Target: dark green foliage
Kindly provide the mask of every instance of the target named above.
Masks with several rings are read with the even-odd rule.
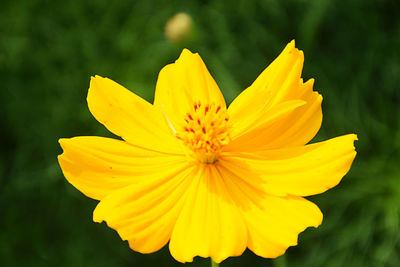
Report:
[[[229,101],[252,82],[290,40],[296,39],[298,47],[305,51],[304,79],[316,78],[316,89],[324,95],[324,122],[316,141],[348,133],[357,133],[360,139],[356,144],[358,155],[352,169],[340,186],[312,199],[319,205],[325,214],[324,222],[319,229],[309,229],[300,236],[299,246],[290,248],[286,255],[276,260],[262,259],[247,251],[242,257],[228,259],[221,266],[400,266],[400,52],[400,2],[395,0],[369,0],[335,1],[322,0],[208,1],[50,1],[40,0],[2,1],[0,6],[0,200],[0,266],[178,266],[166,248],[154,254],[144,255],[131,251],[113,230],[91,221],[91,215],[96,203],[82,195],[63,178],[56,159],[61,150],[57,142],[58,138],[82,135],[111,136],[90,114],[85,101],[90,75],[98,74],[112,78],[148,100],[152,100],[158,72],[164,65],[176,59],[183,47],[171,44],[165,40],[163,33],[165,22],[177,12],[186,11],[193,17],[195,32],[193,39],[185,46],[200,53]],[[209,266],[209,260],[197,259],[192,266]]]

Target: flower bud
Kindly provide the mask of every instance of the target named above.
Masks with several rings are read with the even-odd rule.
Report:
[[[166,24],[165,29],[165,35],[168,40],[172,43],[178,44],[188,40],[192,33],[193,23],[192,24],[192,19],[188,14],[181,12],[182,13],[178,13],[169,19]]]

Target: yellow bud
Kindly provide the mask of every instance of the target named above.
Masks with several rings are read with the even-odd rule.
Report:
[[[180,43],[188,39],[189,38],[192,32],[192,21],[191,17],[187,14],[182,12],[178,13],[169,19],[166,24],[165,29],[165,35],[168,40],[173,43]]]

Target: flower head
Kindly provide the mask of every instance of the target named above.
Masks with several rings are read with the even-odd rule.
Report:
[[[303,54],[291,42],[253,84],[239,95],[228,108],[220,91],[199,55],[185,49],[177,61],[164,67],[160,72],[157,83],[154,104],[149,103],[110,79],[97,76],[91,79],[87,101],[90,111],[98,121],[123,140],[100,137],[77,137],[59,140],[64,152],[59,157],[59,163],[67,180],[85,195],[100,201],[93,214],[94,222],[106,221],[109,227],[114,228],[133,250],[145,253],[157,251],[168,243],[172,257],[181,262],[191,262],[195,256],[210,257],[218,263],[228,257],[241,255],[246,247],[262,257],[273,258],[283,254],[288,247],[296,245],[299,233],[311,226],[316,227],[321,224],[322,214],[317,206],[303,197],[321,193],[337,185],[350,168],[356,154],[353,143],[357,135],[351,134],[312,144],[307,144],[319,130],[322,119],[321,105],[322,97],[312,89],[314,80],[302,81]]]

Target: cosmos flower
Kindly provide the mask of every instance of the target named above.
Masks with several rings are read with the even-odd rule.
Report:
[[[302,51],[296,49],[293,40],[283,51],[260,75],[252,85],[241,93],[227,109],[223,96],[199,55],[185,49],[177,61],[162,68],[157,81],[154,104],[149,103],[112,80],[97,76],[91,79],[87,100],[90,111],[99,122],[123,140],[91,136],[60,139],[63,152],[58,159],[66,179],[86,196],[100,201],[93,213],[94,222],[105,221],[109,227],[115,229],[123,240],[127,240],[131,249],[143,253],[156,252],[168,243],[171,255],[179,262],[191,262],[195,256],[210,257],[218,263],[231,256],[240,256],[247,247],[260,257],[273,258],[282,255],[289,246],[297,245],[298,234],[308,227],[318,227],[324,218],[318,207],[303,197],[321,193],[337,185],[349,170],[356,154],[353,142],[358,138],[353,133],[312,144],[307,144],[318,132],[322,119],[321,104],[322,96],[313,90],[314,79],[303,82],[301,75],[304,57]]]

